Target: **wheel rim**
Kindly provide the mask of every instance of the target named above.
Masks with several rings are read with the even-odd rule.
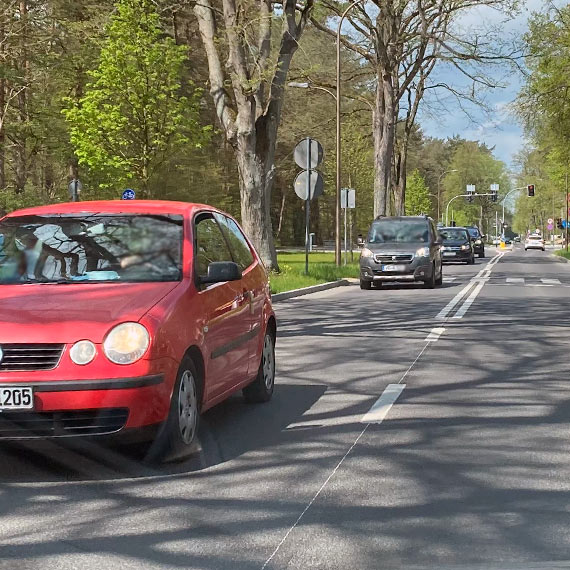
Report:
[[[197,399],[195,379],[190,371],[186,370],[182,375],[179,388],[178,403],[178,413],[180,434],[182,439],[185,444],[190,444],[194,438],[196,429],[197,415]]]
[[[265,336],[262,357],[262,363],[263,377],[266,388],[269,390],[273,387],[275,372],[275,366],[273,344],[273,338],[268,334]]]

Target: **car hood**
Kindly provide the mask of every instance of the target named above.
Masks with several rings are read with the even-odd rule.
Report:
[[[118,323],[128,321],[137,321],[158,302],[180,284],[179,282],[159,282],[155,283],[92,283],[70,284],[34,284],[0,285],[0,343],[67,343],[86,338],[97,343],[101,342],[112,326]]]
[[[366,247],[375,253],[408,253],[413,254],[420,248],[428,245],[422,242],[418,242],[416,243],[367,243]]]
[[[446,240],[443,242],[443,246],[459,246],[467,244],[469,244],[470,243],[464,240]]]

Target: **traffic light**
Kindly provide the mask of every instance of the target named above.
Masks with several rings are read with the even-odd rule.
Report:
[[[534,197],[535,195],[535,188],[534,184],[532,184],[527,186],[528,196],[530,197]]]
[[[473,198],[475,193],[475,185],[467,185],[466,187],[467,201],[471,203],[473,202]]]
[[[561,218],[557,218],[556,221],[556,227],[559,229],[563,229],[562,220]]]
[[[492,202],[497,202],[498,200],[498,192],[495,190],[491,190],[491,198]]]

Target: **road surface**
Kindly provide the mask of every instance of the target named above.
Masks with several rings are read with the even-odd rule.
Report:
[[[259,406],[246,405],[238,395],[204,415],[201,431],[202,451],[189,461],[156,469],[143,466],[135,452],[124,455],[91,443],[0,445],[0,569],[139,569],[161,568],[240,569],[449,568],[522,569],[570,567],[570,396],[569,357],[570,267],[546,253],[517,250],[498,256],[491,252],[474,266],[445,266],[444,286],[433,291],[414,286],[388,286],[380,290],[362,291],[356,286],[344,287],[279,303],[278,382],[273,402]]]

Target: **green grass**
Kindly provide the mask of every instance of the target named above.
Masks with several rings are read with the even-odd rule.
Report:
[[[350,254],[348,264],[337,267],[334,262],[334,253],[309,253],[309,275],[304,275],[305,263],[305,253],[285,253],[278,253],[278,261],[281,272],[270,274],[271,293],[278,293],[309,286],[338,280],[349,277],[354,278],[359,277],[358,253],[354,252],[354,262],[350,264]]]
[[[570,259],[570,250],[568,253],[565,248],[563,249],[557,250],[554,252],[555,254],[565,258]]]

